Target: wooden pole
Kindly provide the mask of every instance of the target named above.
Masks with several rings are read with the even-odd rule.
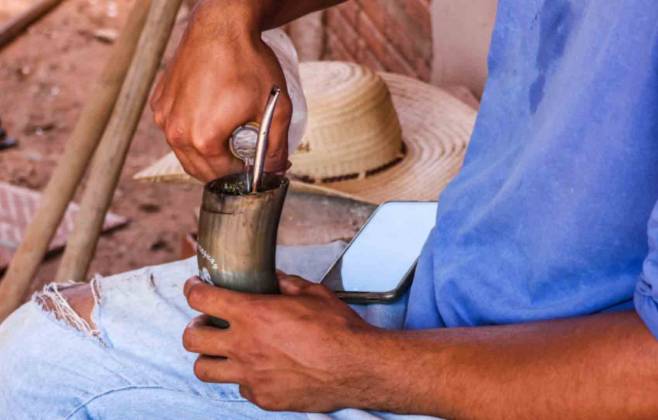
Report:
[[[20,305],[47,251],[49,244],[57,230],[68,206],[86,170],[110,117],[133,56],[149,10],[150,0],[139,0],[135,4],[120,36],[113,47],[106,66],[91,92],[90,97],[82,111],[55,170],[44,190],[40,205],[27,229],[23,239],[14,256],[0,285],[0,322]]]
[[[37,21],[48,13],[61,3],[64,0],[42,0],[26,11],[11,19],[3,25],[0,25],[0,49],[12,41],[32,24]]]
[[[113,197],[129,147],[138,124],[155,76],[181,4],[182,0],[153,0],[150,12],[134,59],[123,86],[110,121],[95,155],[87,184],[80,206],[80,211],[77,217],[75,230],[70,237],[56,277],[56,281],[83,281],[94,254],[104,219]]]

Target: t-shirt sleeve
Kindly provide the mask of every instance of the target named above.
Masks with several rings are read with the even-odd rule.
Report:
[[[643,264],[643,269],[636,287],[634,298],[635,307],[639,315],[656,338],[658,338],[658,202],[652,212],[648,225],[648,230],[649,252]]]

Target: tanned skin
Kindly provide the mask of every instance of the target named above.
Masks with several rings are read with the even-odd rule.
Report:
[[[185,295],[191,307],[205,314],[191,322],[182,335],[185,348],[200,355],[193,370],[202,381],[239,384],[243,396],[264,409],[310,412],[325,412],[347,407],[458,418],[505,419],[551,419],[558,418],[603,419],[658,418],[658,343],[633,311],[517,325],[413,331],[385,331],[369,325],[325,288],[299,278],[280,275],[282,295],[270,296],[243,294],[210,286],[193,277],[185,284]],[[337,2],[305,0],[207,0],[199,4],[177,54],[155,92],[153,104],[157,121],[167,132],[167,138],[190,174],[205,180],[239,169],[227,154],[225,141],[233,127],[257,117],[273,82],[285,86],[281,70],[270,50],[257,38],[260,31]],[[269,169],[285,169],[287,157],[285,140],[290,113],[290,100],[283,100],[276,121]],[[89,321],[93,300],[87,287],[65,291],[73,307]],[[207,325],[207,314],[227,319],[232,326],[225,331]]]
[[[325,412],[347,407],[458,418],[505,419],[551,419],[558,418],[605,419],[658,418],[658,343],[633,311],[519,325],[413,331],[387,331],[370,326],[326,288],[295,277],[280,275],[282,296],[264,296],[243,294],[210,286],[194,278],[186,282],[185,293],[191,307],[204,313],[227,319],[232,326],[226,331],[207,326],[205,315],[196,319],[186,328],[183,338],[185,349],[201,354],[194,367],[195,374],[203,381],[239,383],[242,395],[264,409],[309,412]]]
[[[273,52],[261,39],[262,30],[276,27],[303,15],[341,2],[336,0],[201,0],[194,9],[191,20],[172,61],[155,87],[151,105],[156,123],[164,130],[167,141],[181,162],[187,173],[203,181],[209,181],[242,170],[243,164],[229,152],[228,139],[235,128],[248,122],[259,121],[273,84],[283,88],[273,121],[265,169],[270,172],[284,172],[288,166],[287,136],[292,112],[292,105],[286,89],[286,82],[281,68]]]
[[[516,325],[412,331],[387,331],[369,325],[327,289],[299,278],[280,274],[281,295],[271,296],[244,294],[210,286],[193,277],[185,284],[185,295],[191,307],[203,313],[227,319],[232,325],[227,331],[208,326],[206,315],[194,319],[185,330],[182,338],[185,349],[200,355],[194,366],[195,376],[207,382],[239,384],[242,395],[263,409],[308,412],[326,412],[348,407],[401,413],[422,414],[459,419],[658,419],[658,343],[633,311]],[[63,291],[73,308],[92,325],[93,299],[89,285]]]

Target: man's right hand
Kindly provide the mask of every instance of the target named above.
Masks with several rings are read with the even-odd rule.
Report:
[[[164,131],[167,140],[188,174],[202,181],[208,181],[242,170],[242,162],[234,157],[229,150],[228,141],[234,128],[252,121],[259,122],[272,86],[277,84],[282,90],[272,125],[265,170],[269,172],[281,172],[286,170],[288,160],[287,139],[292,110],[292,104],[287,92],[284,74],[274,53],[261,39],[260,22],[248,2],[222,2],[201,0],[191,15],[190,22],[173,60],[156,86],[151,102],[156,122]]]

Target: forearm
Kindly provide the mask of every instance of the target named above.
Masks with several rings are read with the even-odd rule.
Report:
[[[236,25],[249,32],[258,32],[277,27],[310,13],[336,5],[346,0],[212,0],[199,0],[194,14],[202,19],[224,26],[229,25],[234,26]]]
[[[328,8],[343,2],[347,0],[263,0],[255,3],[260,3],[256,7],[262,7],[262,29],[268,29],[278,27],[312,12]],[[253,0],[245,0],[251,4]]]
[[[369,403],[377,408],[399,412],[425,413],[453,418],[554,418],[559,417],[582,418],[658,418],[658,343],[633,312],[624,312],[564,320],[511,326],[447,329],[418,332],[385,333],[378,347],[385,350],[378,353],[381,367],[373,384],[373,395],[385,395],[385,399],[377,401],[375,396]]]

